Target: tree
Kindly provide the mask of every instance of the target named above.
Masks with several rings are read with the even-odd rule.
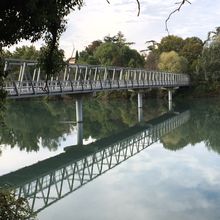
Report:
[[[187,71],[188,60],[187,62],[186,58],[180,56],[174,51],[170,51],[172,52],[163,52],[160,56],[159,62],[158,66],[160,70],[165,71],[178,73],[185,72]]]
[[[151,51],[151,53],[150,51],[146,58],[145,64],[145,68],[148,70],[158,70],[159,55],[158,54]]]
[[[168,35],[170,36],[167,36],[161,39],[160,43],[158,45],[158,49],[160,53],[165,52],[175,51],[175,52],[179,53],[183,47],[184,45],[184,40],[180,37],[172,35]]]
[[[24,1],[10,0],[12,1],[3,0],[0,4],[0,15],[1,23],[0,28],[1,34],[0,38],[1,46],[8,46],[18,42],[22,39],[29,39],[33,42],[39,39],[43,36],[46,40],[51,39],[53,43],[58,41],[60,35],[65,29],[66,19],[65,21],[65,16],[69,14],[72,9],[73,11],[76,7],[80,8],[83,4],[83,0],[66,0],[60,1],[48,0],[46,5],[44,0],[40,0]]]
[[[76,49],[75,59],[76,63],[78,61],[79,57],[78,49],[77,51]]]
[[[220,59],[219,61],[220,53],[220,42],[214,42],[209,45],[209,46],[204,48],[202,54],[202,55],[199,60],[198,69],[198,77],[196,77],[201,79],[199,80],[204,80],[209,81],[209,87],[212,84],[220,81]]]
[[[94,54],[94,58],[101,64],[104,65],[109,66],[111,65],[120,66],[120,62],[119,57],[120,52],[119,48],[115,43],[111,42],[108,42],[104,43],[98,47]]]
[[[94,54],[96,50],[103,42],[100,40],[96,40],[91,43],[91,44],[86,47],[84,51],[80,52],[79,56],[78,63],[84,64],[88,64],[93,65],[99,64],[99,62],[94,56]]]
[[[9,220],[18,219],[16,220],[29,219],[35,219],[35,217],[31,211],[27,199],[23,198],[16,198],[15,192],[12,190],[8,189],[0,188],[0,219]]]
[[[100,64],[105,65],[110,65],[128,67],[143,67],[144,65],[144,59],[137,51],[130,48],[129,46],[125,45],[118,45],[117,43],[107,42],[105,43],[104,43],[98,47],[94,55],[94,57],[98,60]]]
[[[189,70],[188,68],[189,73],[194,73],[196,70],[196,68],[198,61],[199,56],[202,54],[203,46],[203,41],[197,37],[189,37],[191,38],[186,38],[184,41],[184,45],[182,49],[181,49],[179,54],[187,59],[189,64]]]
[[[41,63],[47,71],[47,76],[54,74],[54,69],[53,65],[56,63],[52,60],[59,52],[59,46],[58,42],[60,35],[64,32],[66,23],[66,17],[71,11],[81,7],[83,3],[83,0],[64,0],[60,1],[48,0],[45,5],[45,0],[20,0],[22,1],[13,0],[9,1],[5,0],[0,1],[0,33],[1,31],[0,40],[0,81],[1,91],[3,91],[4,81],[6,76],[3,70],[3,52],[2,47],[12,45],[18,42],[22,39],[30,40],[33,42],[43,37],[47,45],[47,52],[43,54],[46,56],[40,58]]]
[[[44,89],[49,91],[48,88],[47,84],[48,80],[51,75],[57,75],[63,68],[65,64],[64,59],[64,51],[59,49],[58,48],[58,43],[56,43],[55,47],[57,48],[51,52],[52,42],[48,42],[48,45],[46,45],[40,49],[40,51],[38,61],[39,64],[46,77],[46,85]]]
[[[23,46],[21,47],[16,47],[15,51],[12,53],[11,53],[7,51],[6,50],[6,54],[5,57],[9,57],[18,59],[33,60],[37,60],[39,57],[39,50],[38,50],[33,46]]]
[[[118,34],[112,37],[110,36],[105,36],[104,38],[104,42],[97,40],[93,41],[91,44],[86,47],[84,51],[80,52],[78,63],[83,63],[95,65],[99,64],[102,65],[124,66],[127,67],[143,67],[144,65],[144,59],[137,51],[130,48],[129,45],[132,43],[127,42],[125,37],[124,36],[121,32],[118,32]]]
[[[215,31],[210,31],[208,34],[207,40],[205,41],[203,50],[201,55],[199,58],[197,68],[197,79],[204,80],[209,82],[209,86],[212,87],[216,88],[215,84],[219,84],[220,78],[220,59],[219,61],[220,53],[220,27],[217,27]]]

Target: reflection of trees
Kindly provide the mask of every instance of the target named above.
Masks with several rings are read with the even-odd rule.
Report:
[[[59,138],[62,138],[63,134],[70,132],[70,126],[66,124],[61,126],[59,122],[63,119],[63,115],[68,115],[70,109],[60,107],[58,102],[51,102],[27,101],[21,101],[17,102],[12,102],[7,105],[7,113],[4,120],[6,126],[2,126],[0,132],[0,138],[1,144],[8,144],[12,146],[19,145],[20,149],[24,149],[24,148],[28,151],[37,151],[39,148],[39,141],[41,140],[43,146],[47,147],[50,149],[54,149],[58,146]],[[72,111],[74,111],[74,106],[72,106]]]
[[[174,150],[180,149],[184,147],[188,144],[194,145],[199,142],[204,141],[208,149],[220,153],[220,137],[219,133],[220,125],[220,103],[216,102],[212,100],[208,101],[209,100],[201,100],[199,101],[194,101],[191,107],[191,118],[187,123],[176,129],[162,138],[161,140],[165,148],[169,149]]]
[[[95,100],[84,103],[84,137],[87,138],[90,136],[95,137],[93,138],[98,139],[109,136],[118,132],[119,131],[128,127],[134,126],[137,122],[137,105],[136,101],[117,100],[102,102]],[[147,121],[164,113],[168,110],[166,108],[163,104],[163,102],[158,102],[154,100],[148,104],[146,110],[144,107],[144,120]]]
[[[18,146],[21,150],[32,151],[38,151],[40,146],[46,147],[52,150],[57,148],[62,138],[65,138],[65,134],[70,133],[73,126],[71,123],[61,123],[61,121],[75,121],[75,104],[74,100],[62,101],[48,101],[50,102],[36,100],[9,101],[7,105],[7,111],[4,120],[4,126],[0,126],[0,144],[6,144],[12,147]],[[137,103],[133,101],[118,100],[103,102],[94,99],[90,100],[85,99],[83,104],[84,124],[84,138],[91,136],[96,139],[101,139],[137,123]],[[160,115],[166,111],[166,107],[160,102],[150,102],[144,111],[145,121],[149,120]]]

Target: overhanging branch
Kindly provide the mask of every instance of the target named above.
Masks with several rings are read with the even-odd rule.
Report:
[[[140,15],[140,4],[139,0],[136,0],[138,9],[137,17],[138,16]],[[109,5],[110,3],[110,1],[108,0],[106,0]]]
[[[179,5],[178,8],[177,8],[169,14],[169,15],[165,21],[165,24],[166,30],[169,36],[168,22],[173,14],[180,11],[182,7],[185,3],[187,3],[191,4],[192,3],[188,0],[183,0],[180,2],[174,3]]]

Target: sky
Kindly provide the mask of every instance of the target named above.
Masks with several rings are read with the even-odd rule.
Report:
[[[179,6],[175,4],[179,0],[140,0],[141,6],[140,16],[137,16],[138,10],[136,0],[109,0],[111,4],[108,4],[106,0],[85,0],[85,3],[81,10],[76,9],[75,11],[71,12],[67,18],[67,27],[66,31],[62,36],[60,40],[60,46],[65,52],[66,58],[70,57],[74,48],[79,51],[81,51],[93,41],[98,39],[102,40],[106,35],[115,36],[120,30],[124,35],[128,42],[136,42],[132,47],[138,51],[146,49],[145,41],[152,40],[160,41],[161,38],[167,35],[165,28],[165,21],[169,14]],[[183,6],[180,12],[174,14],[169,21],[168,24],[170,34],[177,35],[183,38],[195,36],[199,37],[203,40],[205,40],[208,32],[215,29],[215,27],[220,26],[220,0],[191,0],[191,4],[187,4]],[[28,42],[24,41],[10,48],[13,50],[16,46],[27,45],[32,45]],[[38,48],[44,43],[41,40],[33,44]]]

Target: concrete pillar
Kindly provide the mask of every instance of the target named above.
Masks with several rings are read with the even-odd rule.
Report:
[[[143,94],[140,92],[138,92],[138,122],[144,121],[143,120],[143,96],[142,98]]]
[[[143,108],[138,108],[138,122],[142,122],[143,120]]]
[[[142,93],[140,92],[138,92],[138,108],[142,108],[143,106]]]
[[[170,102],[169,100],[168,105],[169,112],[170,111],[172,111],[172,101]]]
[[[76,122],[78,123],[82,123],[83,121],[83,115],[82,102],[82,98],[80,95],[78,98],[77,96],[76,103]]]
[[[84,123],[81,122],[77,123],[77,145],[83,145],[83,124]]]
[[[168,89],[168,108],[170,112],[172,109],[172,90],[170,89]]]
[[[76,99],[76,114],[77,130],[77,145],[83,145],[83,103],[82,96],[78,96]]]
[[[170,89],[168,89],[168,101],[171,102],[172,102],[172,90]]]

